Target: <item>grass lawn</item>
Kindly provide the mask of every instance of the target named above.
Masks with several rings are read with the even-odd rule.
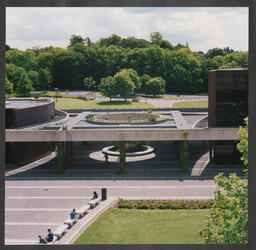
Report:
[[[56,109],[136,109],[151,108],[155,107],[151,104],[144,103],[140,102],[135,102],[135,103],[128,101],[111,101],[113,102],[97,100],[90,101],[86,101],[79,99],[62,98],[58,98],[57,103],[55,101],[55,105]]]
[[[200,100],[198,101],[190,101],[175,103],[172,105],[172,108],[208,108],[208,100]]]
[[[126,209],[115,209],[111,208],[99,217],[80,237],[74,244],[201,244],[205,242],[199,233],[203,226],[203,224],[209,212],[209,209],[169,210],[148,210]]]

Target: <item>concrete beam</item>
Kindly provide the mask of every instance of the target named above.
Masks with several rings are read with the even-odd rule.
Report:
[[[188,131],[187,140],[204,140],[208,141],[227,140],[239,140],[237,133],[239,128],[214,128],[194,129],[180,130],[167,128],[169,129],[99,129],[68,130],[55,131],[49,130],[25,130],[14,130],[6,129],[5,134],[6,142],[45,141],[114,141],[137,141],[141,140],[156,141],[180,141],[184,140],[184,131]]]

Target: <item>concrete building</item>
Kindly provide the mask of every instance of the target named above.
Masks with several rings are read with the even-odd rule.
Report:
[[[214,70],[209,72],[208,99],[208,126],[213,128],[216,127],[238,127],[244,125],[244,118],[248,116],[248,68],[236,68],[234,69],[228,69]],[[210,161],[216,164],[221,163],[219,164],[228,163],[230,164],[235,163],[240,163],[240,158],[241,156],[238,150],[236,149],[237,141],[215,141],[210,143]]]
[[[51,121],[54,117],[54,113],[55,105],[52,99],[37,100],[23,99],[6,99],[5,117],[6,125],[6,129],[23,129],[27,127],[27,126],[31,126],[45,122]],[[6,163],[14,163],[19,165],[23,165],[29,163],[38,159],[50,153],[51,151],[51,142],[6,142],[6,148],[5,152]]]

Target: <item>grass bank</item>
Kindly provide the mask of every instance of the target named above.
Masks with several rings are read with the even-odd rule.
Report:
[[[172,106],[172,108],[208,108],[208,100],[201,100],[197,101],[190,101],[182,102],[174,103]]]
[[[144,103],[140,102],[135,102],[135,103],[128,101],[111,101],[113,102],[98,100],[86,101],[78,99],[60,98],[59,97],[56,103],[55,101],[55,105],[56,109],[140,109],[149,108],[153,108],[155,107],[151,104]]]
[[[115,209],[111,208],[99,217],[80,237],[74,244],[201,244],[205,242],[199,233],[207,216],[209,213],[209,209],[201,210],[197,209],[193,210],[192,209],[186,210],[143,210]]]

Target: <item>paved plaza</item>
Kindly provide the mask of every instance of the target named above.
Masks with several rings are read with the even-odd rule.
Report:
[[[217,166],[208,163],[208,144],[200,142],[191,142],[190,171],[188,174],[180,172],[181,166],[178,159],[178,152],[176,142],[154,142],[149,145],[155,148],[155,155],[149,159],[142,159],[136,162],[127,160],[128,175],[116,175],[118,164],[115,160],[106,165],[103,159],[96,160],[90,157],[95,152],[99,154],[101,149],[110,144],[96,142],[74,143],[73,163],[66,166],[66,174],[59,176],[55,175],[56,158],[53,154],[39,161],[17,169],[12,166],[6,169],[5,232],[6,244],[36,244],[39,234],[46,235],[48,227],[54,230],[64,222],[73,208],[77,209],[86,204],[91,197],[95,189],[100,195],[102,187],[107,188],[108,197],[116,197],[128,199],[209,199],[213,198],[215,187],[213,179],[216,174],[221,171],[226,175],[235,171],[241,176],[240,168]]]

